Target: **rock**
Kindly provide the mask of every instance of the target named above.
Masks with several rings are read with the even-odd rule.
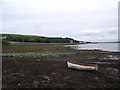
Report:
[[[93,78],[97,80],[98,80],[98,77]]]
[[[39,84],[39,81],[35,80],[32,82],[34,83],[34,87],[37,88]]]
[[[36,59],[35,62],[40,62],[41,60],[40,59]]]
[[[109,67],[110,68],[106,68],[108,76],[109,75],[117,76],[118,74],[118,69],[113,68]]]
[[[46,76],[39,76],[41,79],[46,80],[50,80],[50,77]]]
[[[20,84],[19,82],[18,86],[22,85]]]
[[[21,73],[13,73],[12,76],[16,76],[20,74]]]
[[[22,57],[24,56],[19,56]]]
[[[56,73],[54,72],[52,72],[51,75],[56,75]]]
[[[70,77],[70,76],[66,76],[65,79],[71,78]]]

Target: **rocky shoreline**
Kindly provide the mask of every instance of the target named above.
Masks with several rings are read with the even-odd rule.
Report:
[[[71,55],[66,55],[58,57],[3,57],[2,60],[3,70],[2,74],[3,88],[83,88],[87,90],[89,88],[120,88],[119,84],[120,80],[120,76],[119,72],[120,68],[120,53],[115,52],[111,52],[95,50],[72,50],[73,54]],[[79,61],[83,63],[94,63],[98,64],[98,71],[84,71],[76,70],[68,68],[66,62],[68,61]]]

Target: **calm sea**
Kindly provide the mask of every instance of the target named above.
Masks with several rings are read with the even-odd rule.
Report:
[[[85,49],[94,50],[95,49],[107,51],[120,52],[120,49],[119,51],[118,46],[120,46],[120,43],[99,43],[95,44],[87,44],[73,45],[69,45],[71,48],[76,49],[80,49],[78,50]]]

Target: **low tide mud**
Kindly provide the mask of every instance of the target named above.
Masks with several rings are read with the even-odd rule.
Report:
[[[119,61],[120,55],[119,57],[120,54],[116,52],[111,52],[95,50],[74,50],[69,52],[73,52],[72,55],[66,55],[58,57],[3,57],[2,60],[2,88],[83,88],[87,90],[89,88],[120,88],[119,84],[120,80],[120,76],[119,72],[120,68],[120,59]],[[68,68],[67,65],[67,61],[79,61],[83,63],[93,63],[98,64],[98,70],[96,71],[82,71]]]

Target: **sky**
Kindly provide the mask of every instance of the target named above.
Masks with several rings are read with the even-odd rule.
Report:
[[[0,18],[1,16],[0,20],[0,25],[1,33],[10,33],[17,34],[45,36],[54,37],[69,37],[77,40],[84,41],[117,41],[118,39],[118,4],[119,0],[1,0],[0,3]]]

